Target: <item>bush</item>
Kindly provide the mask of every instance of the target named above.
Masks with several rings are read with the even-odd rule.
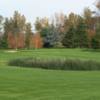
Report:
[[[100,44],[98,40],[95,38],[93,38],[91,42],[93,50],[94,49],[99,49],[100,48]]]
[[[100,70],[100,62],[92,61],[87,61],[79,60],[75,59],[77,60],[71,59],[47,59],[33,58],[28,58],[24,59],[19,59],[11,60],[8,64],[11,66],[15,66],[26,67],[39,68],[48,69],[63,70]]]

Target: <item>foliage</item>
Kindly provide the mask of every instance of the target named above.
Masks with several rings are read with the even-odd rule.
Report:
[[[33,45],[35,49],[42,48],[43,43],[42,45],[42,39],[39,33],[35,33],[33,36]]]
[[[1,34],[3,23],[3,18],[4,20],[3,16],[0,15],[0,32]]]
[[[88,39],[86,29],[87,31],[87,26],[82,18],[80,16],[80,19],[78,20],[80,20],[78,25],[77,28],[76,32],[77,42],[77,46],[81,48],[87,48],[88,43]]]
[[[31,44],[30,43],[31,38],[32,34],[32,30],[31,29],[32,27],[30,23],[28,23],[27,22],[26,27],[25,40],[25,48],[28,48],[29,49]]]
[[[96,36],[92,39],[91,44],[92,42],[92,47],[93,49],[97,49],[100,48],[100,38],[99,40],[97,36]]]
[[[87,29],[86,24],[85,24],[83,19],[80,17],[79,22],[79,24],[78,22],[76,27],[72,26],[71,27],[65,34],[63,41],[62,41],[64,45],[65,46],[69,48],[80,47],[80,48],[85,47],[87,47],[88,41],[86,29]]]
[[[68,16],[62,13],[55,13],[54,17],[53,17],[50,19],[46,17],[42,18],[37,17],[37,18],[34,25],[35,26],[35,30],[34,34],[32,31],[32,27],[31,23],[27,22],[25,16],[21,14],[17,11],[15,11],[13,16],[9,18],[5,18],[4,20],[4,24],[2,24],[3,18],[4,17],[0,16],[0,30],[3,30],[2,33],[0,32],[0,48],[14,48],[12,49],[25,48],[29,49],[31,48],[38,47],[36,46],[37,44],[39,48],[43,46],[44,47],[60,48],[64,47],[69,48],[94,48],[94,46],[92,45],[96,44],[95,45],[99,43],[100,38],[100,4],[99,0],[98,1],[96,4],[97,9],[96,11],[92,11],[88,8],[85,8],[82,15],[74,14],[76,13],[71,12]],[[39,35],[37,36],[33,35],[37,33],[39,33]],[[99,50],[100,46],[98,46],[98,48]],[[38,41],[39,40],[38,44],[36,41]],[[95,15],[92,14],[96,13],[95,14]],[[97,41],[98,43],[95,43]],[[1,35],[2,34],[2,37]]]
[[[74,27],[71,27],[67,33],[65,33],[64,39],[62,41],[63,45],[68,48],[74,48],[75,47],[74,43],[75,45],[75,41],[76,35],[75,37],[76,33],[76,29],[75,31]]]

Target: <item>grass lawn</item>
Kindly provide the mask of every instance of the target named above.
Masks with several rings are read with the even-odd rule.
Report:
[[[95,60],[100,62],[100,52],[96,52],[92,51],[77,49],[49,49],[51,50],[45,49],[40,49],[38,50],[21,50],[17,52],[7,52],[7,50],[0,50],[0,100],[100,100],[100,72],[98,71],[59,71],[47,70],[39,69],[23,68],[19,68],[15,67],[7,66],[7,62],[11,59],[18,58],[32,57],[51,58],[62,58],[60,57],[70,58],[74,59]]]

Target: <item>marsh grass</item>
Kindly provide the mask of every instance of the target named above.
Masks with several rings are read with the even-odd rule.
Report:
[[[8,65],[13,66],[26,67],[30,68],[28,67],[35,68],[49,69],[60,70],[100,70],[100,62],[90,60],[86,60],[72,59],[56,59],[52,58],[54,59],[49,59],[35,58],[24,58],[22,59],[21,57],[20,59],[16,59],[12,60],[9,61]]]

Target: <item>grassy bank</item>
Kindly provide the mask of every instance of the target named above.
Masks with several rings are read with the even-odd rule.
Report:
[[[63,71],[51,71],[36,69],[30,69],[16,68],[8,67],[10,68],[5,67],[4,68],[0,68],[0,99],[3,100],[68,100],[99,100],[100,98],[100,94],[99,96],[100,90],[100,72],[84,72],[80,71],[76,72],[70,71],[67,72]]]
[[[19,68],[15,67],[7,66],[7,62],[12,59],[21,58],[33,57],[46,58],[67,58],[76,59],[94,60],[100,62],[100,52],[96,52],[87,50],[75,49],[41,49],[37,50],[20,50],[17,52],[12,53],[7,50],[4,50],[0,51],[0,100],[100,100],[100,72],[98,71],[58,71],[38,69],[24,68]]]

